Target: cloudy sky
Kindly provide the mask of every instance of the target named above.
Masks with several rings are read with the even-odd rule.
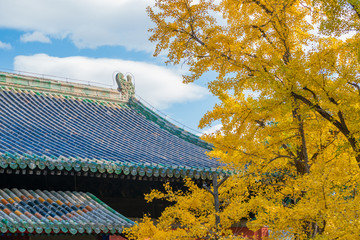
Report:
[[[118,71],[131,74],[135,77],[136,94],[145,100],[157,109],[174,119],[191,128],[196,129],[201,116],[214,105],[216,100],[211,96],[206,88],[206,83],[211,76],[205,77],[195,84],[183,85],[181,75],[187,72],[186,66],[164,66],[164,57],[152,58],[154,45],[148,41],[149,34],[146,30],[152,26],[145,10],[148,5],[153,5],[153,0],[52,0],[0,0],[1,13],[0,24],[0,71],[21,71],[55,76],[93,82],[95,84],[103,84],[109,87],[115,87],[113,79],[114,72]]]

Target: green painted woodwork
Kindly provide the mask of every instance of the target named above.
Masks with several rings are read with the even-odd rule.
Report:
[[[67,157],[61,156],[57,157],[51,156],[43,156],[24,154],[13,154],[5,152],[7,153],[0,153],[0,168],[5,169],[9,168],[14,170],[19,169],[29,169],[34,170],[38,169],[43,170],[45,169],[52,170],[83,172],[104,173],[120,175],[120,174],[136,176],[159,177],[180,178],[188,177],[196,179],[211,180],[214,174],[220,172],[216,169],[212,168],[205,168],[185,167],[177,165],[171,165],[143,163],[135,163],[98,159],[86,159],[75,157]]]

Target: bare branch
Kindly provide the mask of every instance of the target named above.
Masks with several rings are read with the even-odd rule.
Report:
[[[212,191],[211,190],[204,182],[203,186],[205,190],[206,190],[214,196],[214,192]]]
[[[219,187],[229,178],[229,175],[225,176],[218,184],[218,188]]]

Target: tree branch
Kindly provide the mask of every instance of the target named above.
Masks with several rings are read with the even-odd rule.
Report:
[[[267,14],[272,15],[273,13],[274,12],[269,9],[263,4],[258,0],[254,0],[253,2],[255,3],[267,13]]]
[[[214,196],[214,192],[212,191],[211,190],[204,182],[203,186],[205,190],[206,190]]]
[[[316,159],[318,156],[320,154],[328,147],[336,140],[336,137],[338,133],[336,130],[334,138],[326,144],[324,144],[320,145],[320,146],[319,150],[315,153],[313,155],[311,158],[311,161],[317,160]]]
[[[342,132],[344,131],[344,130],[340,122],[336,120],[333,116],[323,109],[317,104],[313,104],[311,101],[300,95],[292,91],[291,94],[292,96],[306,104],[308,106],[312,108],[316,111],[323,117],[327,120],[329,121]]]
[[[356,4],[351,3],[353,2],[348,1],[349,5],[352,7],[356,14],[357,14],[358,18],[360,18],[360,12],[357,6],[354,5]]]
[[[231,176],[227,175],[218,183],[218,187],[219,187]]]
[[[356,159],[359,165],[360,165],[360,152],[358,147],[357,146],[358,140],[354,137],[351,135],[350,131],[345,123],[345,121],[341,112],[342,111],[337,112],[340,119],[340,121],[336,120],[333,116],[326,111],[317,104],[314,104],[310,101],[304,97],[292,91],[291,94],[295,98],[300,100],[308,106],[312,108],[317,112],[323,117],[330,122],[338,129],[339,129],[342,134],[346,137],[352,148],[356,154]]]
[[[360,86],[359,85],[355,83],[347,82],[349,84],[355,87],[358,91],[358,92],[360,96]]]

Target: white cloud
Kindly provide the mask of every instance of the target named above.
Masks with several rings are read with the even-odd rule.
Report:
[[[90,58],[77,56],[61,58],[49,56],[45,54],[38,54],[30,56],[17,56],[14,60],[14,69],[17,71],[23,71],[64,77],[83,80],[105,84],[109,87],[117,88],[113,79],[113,75],[115,71],[119,71],[123,73],[132,73],[135,79],[136,94],[143,98],[152,105],[157,108],[162,109],[166,108],[175,103],[198,100],[209,94],[206,88],[193,84],[183,84],[181,76],[173,71],[161,66],[143,62],[127,61],[118,59],[100,58]]]
[[[34,42],[49,43],[52,41],[46,36],[43,33],[39,32],[34,32],[32,33],[27,33],[23,34],[20,38],[20,41],[25,42]]]
[[[2,42],[1,40],[0,42],[0,49],[7,49],[7,50],[12,48],[11,44]]]
[[[222,126],[222,124],[217,124],[213,126],[203,131],[202,130],[202,134],[209,134],[214,133],[220,130],[221,130]]]
[[[0,5],[1,13],[0,28],[9,28],[29,32],[39,32],[46,36],[59,39],[68,38],[73,41],[76,46],[80,48],[93,48],[106,45],[119,46],[124,46],[130,50],[138,50],[153,51],[153,46],[148,40],[148,34],[147,29],[151,26],[151,22],[148,17],[145,10],[148,5],[153,5],[154,0],[75,0],[50,1],[46,0],[1,0]]]

